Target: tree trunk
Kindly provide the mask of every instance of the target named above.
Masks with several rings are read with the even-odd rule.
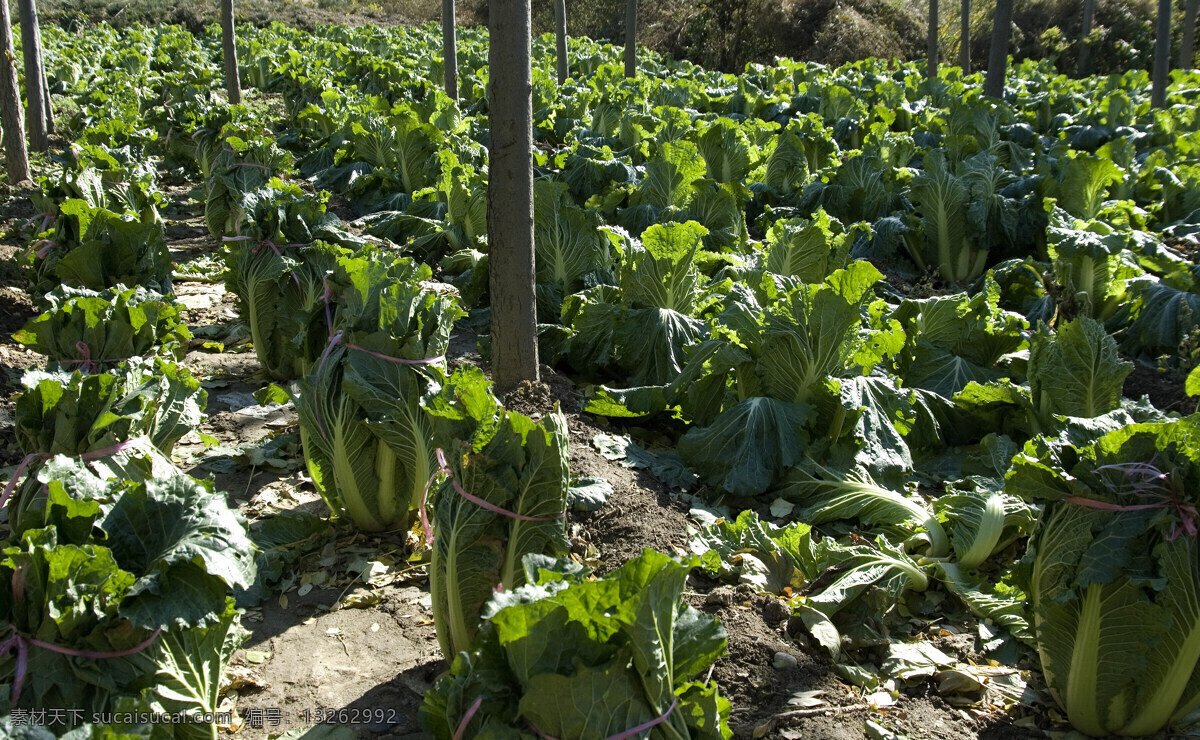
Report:
[[[28,131],[28,142],[31,150],[43,152],[48,150],[45,89],[42,84],[42,62],[35,0],[18,0],[23,48],[26,98],[26,123]]]
[[[1007,61],[1011,32],[1012,0],[997,0],[994,16],[985,87],[985,95],[996,98],[1001,98],[1004,92]]]
[[[961,5],[960,43],[959,58],[959,63],[964,75],[970,72],[970,0],[962,0]]]
[[[457,102],[459,98],[456,34],[456,17],[455,0],[442,0],[443,49],[445,90],[448,96]]]
[[[1089,41],[1089,37],[1091,33],[1095,14],[1095,0],[1084,0],[1080,34],[1080,43],[1078,65],[1078,73],[1080,77],[1088,76],[1090,72],[1090,61],[1091,47]]]
[[[1166,101],[1166,95],[1170,66],[1169,52],[1171,39],[1170,26],[1172,5],[1171,0],[1159,0],[1157,14],[1157,28],[1152,71],[1152,91],[1151,102],[1153,108],[1164,108]]]
[[[501,395],[515,388],[523,380],[539,380],[535,293],[535,263],[533,219],[531,36],[531,0],[491,0],[489,17],[490,121],[488,208],[488,230],[491,307],[491,345],[493,382]]]
[[[11,19],[7,0],[0,0],[0,121],[3,143],[6,159],[6,168],[10,184],[14,184],[31,179],[24,131],[20,114],[21,109],[17,70],[15,65],[14,44],[11,33]]]
[[[45,70],[44,58],[42,68],[42,78],[43,98],[45,105],[45,113],[47,130],[48,134],[53,134],[57,131],[52,106],[52,101],[49,89],[47,76]]]
[[[1182,30],[1179,64],[1180,69],[1189,70],[1194,68],[1194,45],[1198,11],[1200,11],[1200,0],[1187,0],[1185,8],[1184,26]]]
[[[928,60],[927,77],[931,79],[936,79],[938,74],[938,59],[939,55],[938,40],[939,21],[938,16],[938,0],[929,0],[928,13],[927,56]]]
[[[221,16],[225,78],[228,100],[230,104],[241,104],[242,99],[235,42],[235,26],[233,0],[221,0]]]
[[[559,85],[564,84],[569,76],[569,67],[567,33],[565,0],[553,0],[555,17],[557,44],[557,73]]]
[[[625,57],[625,76],[630,79],[637,75],[636,51],[637,21],[638,11],[638,0],[627,0],[626,11],[626,34]]]

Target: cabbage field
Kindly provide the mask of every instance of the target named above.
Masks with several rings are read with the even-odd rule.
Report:
[[[625,78],[621,48],[572,38],[569,80],[557,82],[553,37],[533,39],[535,293],[542,381],[500,397],[490,383],[487,32],[459,29],[459,101],[444,93],[441,30],[332,26],[310,33],[278,25],[237,30],[244,105],[226,103],[219,31],[195,36],[177,27],[44,29],[47,75],[61,134],[50,157],[35,160],[36,187],[7,200],[0,280],[0,482],[5,483],[0,581],[0,736],[30,738],[562,738],[942,738],[1200,734],[1200,73],[1174,72],[1165,108],[1152,109],[1146,72],[1073,80],[1033,62],[1011,68],[1002,101],[982,95],[982,76],[872,59],[836,69],[781,59],[734,76],[640,52],[638,77]]]

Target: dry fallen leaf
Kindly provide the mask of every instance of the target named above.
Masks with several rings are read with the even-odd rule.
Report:
[[[799,692],[795,694],[788,700],[787,705],[794,706],[800,708],[809,708],[819,706],[826,703],[823,699],[818,698],[826,692],[819,690],[809,691]]]
[[[265,690],[269,685],[258,672],[257,670],[249,666],[241,665],[231,665],[226,668],[222,681],[221,692],[235,691],[245,688],[256,690]]]

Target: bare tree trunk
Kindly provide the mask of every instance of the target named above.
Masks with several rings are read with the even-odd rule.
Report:
[[[6,161],[6,169],[11,185],[31,179],[25,136],[20,114],[21,109],[17,71],[15,63],[14,44],[11,33],[11,19],[7,0],[0,0],[0,122]]]
[[[962,0],[961,5],[960,43],[959,58],[959,64],[964,74],[970,73],[970,44],[971,40],[970,27],[970,0]]]
[[[241,104],[242,99],[235,42],[235,25],[233,0],[221,0],[221,21],[222,27],[225,82],[229,104]]]
[[[42,63],[37,14],[35,0],[19,0],[19,6],[24,63],[26,98],[26,124],[28,131],[28,142],[31,150],[43,152],[48,150],[45,91],[42,82]]]
[[[1198,11],[1200,11],[1200,0],[1187,0],[1185,8],[1184,25],[1182,32],[1179,63],[1178,68],[1186,70],[1194,69],[1194,45]]]
[[[1169,54],[1171,37],[1170,32],[1170,26],[1172,5],[1171,0],[1159,0],[1157,14],[1157,28],[1152,71],[1152,91],[1151,102],[1153,108],[1164,108],[1166,101],[1166,95],[1170,66]]]
[[[625,57],[625,76],[630,79],[637,75],[636,51],[637,21],[638,11],[638,0],[627,0],[626,11],[626,34]]]
[[[491,345],[493,378],[497,391],[503,394],[513,389],[523,380],[539,380],[535,293],[535,267],[533,223],[531,20],[531,0],[490,0],[490,122],[488,206],[489,262],[491,302]]]
[[[928,15],[927,54],[928,59],[927,78],[936,79],[938,74],[938,63],[939,59],[938,36],[939,25],[938,12],[938,0],[929,0]]]
[[[43,98],[45,105],[45,113],[47,130],[48,134],[53,134],[57,131],[52,106],[52,100],[49,89],[48,80],[45,69],[44,59],[43,58],[42,71],[42,78]]]
[[[456,102],[459,98],[456,34],[456,17],[455,0],[442,0],[443,51],[445,92]]]
[[[1084,0],[1080,34],[1080,44],[1078,64],[1078,74],[1082,77],[1090,75],[1090,62],[1091,48],[1089,40],[1094,20],[1095,10],[1095,0]]]
[[[569,67],[567,33],[565,0],[553,0],[556,26],[557,48],[557,73],[559,85],[564,84],[569,76]]]
[[[999,98],[1003,96],[1011,31],[1012,7],[1013,0],[997,0],[993,21],[993,25],[985,86],[985,94],[991,97]]]

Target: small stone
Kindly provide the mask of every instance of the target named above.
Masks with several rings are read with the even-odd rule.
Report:
[[[773,665],[777,670],[787,670],[797,667],[798,663],[798,659],[794,656],[788,653],[780,651],[775,653]]]
[[[729,586],[720,586],[708,594],[705,600],[705,604],[726,607],[732,605],[735,601],[735,590]]]
[[[792,616],[792,611],[787,602],[779,599],[771,599],[765,603],[762,609],[763,618],[768,625],[775,626]]]

